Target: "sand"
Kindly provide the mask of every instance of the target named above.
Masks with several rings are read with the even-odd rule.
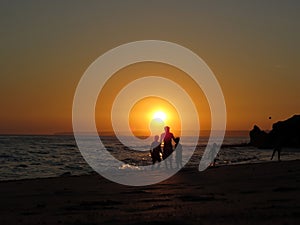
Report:
[[[129,187],[113,183],[96,174],[83,176],[77,176],[0,182],[0,205],[1,209],[0,224],[79,224],[83,225],[102,224],[226,224],[300,224],[300,203],[299,199],[300,175],[299,169],[300,161],[291,161],[287,162],[275,162],[256,164],[236,165],[211,168],[201,173],[194,169],[184,169],[170,179],[156,185],[141,187]]]

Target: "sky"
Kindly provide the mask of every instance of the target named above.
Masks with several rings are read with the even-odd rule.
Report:
[[[274,0],[252,1],[122,1],[29,1],[0,1],[0,23],[1,31],[0,54],[0,101],[1,105],[0,116],[0,134],[48,134],[72,131],[72,103],[77,84],[88,66],[98,57],[113,48],[129,42],[141,40],[162,40],[176,43],[188,48],[200,56],[213,71],[223,91],[227,110],[227,130],[250,130],[255,123],[263,129],[271,129],[272,123],[300,113],[300,69],[299,65],[300,59],[300,1],[278,1]],[[196,102],[202,129],[209,129],[210,117],[205,100]],[[103,130],[109,129],[108,123],[101,124],[106,116],[101,110],[102,100],[105,96],[100,95],[96,108],[98,128],[103,126]],[[122,78],[113,85],[126,84]],[[201,91],[190,91],[191,95],[195,95]],[[188,86],[188,81],[184,81],[180,84]]]

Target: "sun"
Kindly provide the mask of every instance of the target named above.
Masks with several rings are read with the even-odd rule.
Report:
[[[163,121],[165,121],[167,117],[166,113],[165,113],[161,111],[156,111],[153,115],[153,119],[159,119]]]
[[[129,126],[132,133],[137,137],[148,137],[152,135],[158,135],[163,132],[166,125],[171,127],[173,134],[177,134],[179,137],[181,130],[181,119],[175,107],[166,100],[155,96],[155,97],[150,96],[142,99],[135,103],[131,110],[129,114]],[[120,119],[124,119],[128,118],[128,114],[124,113]],[[124,127],[124,131],[125,129],[128,127]]]

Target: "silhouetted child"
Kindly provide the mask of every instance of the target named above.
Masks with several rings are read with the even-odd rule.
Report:
[[[160,152],[161,154],[162,152],[161,147],[161,143],[157,140],[159,140],[159,136],[157,134],[155,137],[154,135],[154,140],[151,144],[150,151],[151,156],[153,165],[157,162],[161,162]]]
[[[216,143],[215,142],[212,146],[211,151],[210,149],[210,154],[209,158],[210,156],[210,162],[211,160],[210,166],[215,167],[216,163],[217,151],[217,147],[218,147]]]
[[[183,167],[182,164],[182,145],[179,143],[180,139],[178,136],[176,139],[175,137],[175,150],[176,154],[175,158],[176,160],[177,168],[181,168]]]
[[[277,150],[278,154],[278,161],[280,161],[280,156],[282,147],[280,145],[276,145],[276,146],[273,151],[271,158],[271,160],[272,160]]]

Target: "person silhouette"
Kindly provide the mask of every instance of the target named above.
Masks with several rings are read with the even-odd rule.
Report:
[[[276,145],[273,151],[271,158],[272,161],[274,156],[277,150],[278,153],[278,161],[282,161],[280,159],[281,149],[282,149],[281,145]]]
[[[162,144],[163,142],[163,150],[162,157],[165,162],[166,167],[168,170],[168,165],[167,161],[169,161],[170,167],[172,170],[172,157],[171,155],[173,151],[172,140],[176,141],[175,140],[173,133],[170,132],[170,127],[166,126],[164,128],[165,132],[161,134],[160,141]]]
[[[211,161],[210,165],[211,167],[215,167],[216,163],[217,151],[217,147],[218,147],[216,143],[214,143],[211,148],[209,158],[210,162]]]
[[[159,136],[157,135],[154,136],[154,140],[151,144],[150,148],[150,152],[152,160],[152,167],[153,169],[153,165],[157,162],[161,162],[160,152],[161,154],[162,152],[161,147],[161,143],[157,140],[159,140]]]
[[[178,137],[176,138],[175,139],[175,150],[176,154],[175,156],[177,168],[181,168],[183,167],[182,164],[182,145],[178,142],[180,142],[180,138]]]

